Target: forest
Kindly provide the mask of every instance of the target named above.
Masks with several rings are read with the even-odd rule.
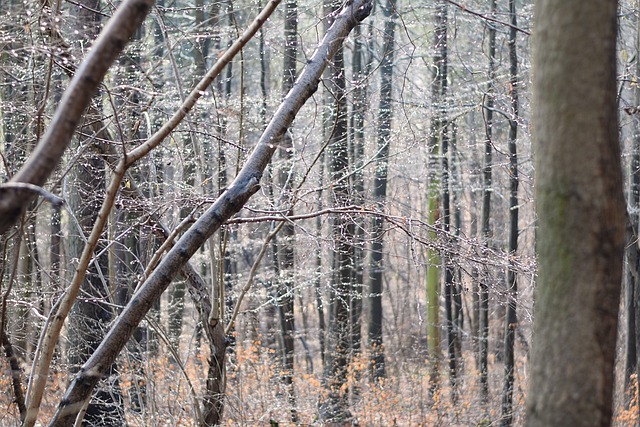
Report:
[[[544,426],[640,426],[638,387],[640,355],[640,1],[575,0],[154,0],[5,0],[0,9],[0,426]]]

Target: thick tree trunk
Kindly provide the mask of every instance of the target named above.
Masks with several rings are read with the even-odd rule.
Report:
[[[628,344],[635,343],[635,361],[627,363],[625,380],[635,373],[636,377],[636,393],[640,390],[638,386],[640,377],[640,246],[638,239],[640,228],[640,216],[639,212],[640,206],[640,115],[634,113],[633,120],[634,137],[632,144],[632,152],[629,197],[629,228],[626,253],[627,257],[627,298],[628,310],[633,310],[633,319],[628,319],[629,325],[629,334],[634,329],[634,338],[628,340]],[[640,54],[640,16],[636,22],[636,55]],[[634,90],[636,103],[640,103],[640,89],[636,86]],[[640,405],[636,405],[637,426],[640,426]],[[636,75],[640,74],[640,63],[636,61]],[[628,394],[627,401],[631,400],[633,396]],[[630,389],[628,385],[625,388],[629,394]],[[629,372],[632,365],[635,372]]]
[[[352,317],[351,310],[353,299],[354,248],[352,234],[351,219],[343,215],[337,215],[332,218],[333,250],[333,270],[331,274],[331,300],[325,371],[325,380],[328,388],[327,395],[319,404],[319,419],[325,423],[349,423],[353,417],[348,408],[350,388],[347,384],[347,370],[351,359]],[[327,67],[325,77],[325,125],[328,149],[329,178],[332,185],[329,195],[332,205],[336,207],[348,205],[351,201],[351,193],[349,183],[349,164],[347,97],[344,57],[344,49],[340,47]],[[336,12],[341,4],[334,0],[329,0],[324,2],[325,27],[331,26]]]
[[[81,287],[84,298],[77,299],[69,315],[69,352],[68,357],[72,372],[77,372],[99,345],[114,314],[112,304],[116,301],[112,299],[110,286],[115,286],[108,282],[108,261],[106,252],[101,256],[96,258],[90,267]],[[80,127],[80,138],[78,147],[85,152],[78,160],[71,175],[71,181],[74,185],[70,186],[69,204],[78,222],[70,222],[69,239],[69,255],[71,259],[80,259],[85,243],[85,236],[89,233],[98,216],[103,199],[106,186],[105,162],[93,150],[86,150],[87,146],[91,145],[95,136],[90,125]],[[110,377],[95,391],[94,399],[87,405],[83,425],[96,426],[119,426],[124,424],[123,402],[114,363],[110,368]],[[100,0],[83,0],[78,12],[78,21],[88,28],[86,33],[80,33],[85,43],[89,43],[95,38],[100,27]],[[93,115],[86,117],[89,123],[96,120],[101,120],[101,95],[97,94],[92,101],[95,107],[92,108]],[[97,245],[100,252],[105,247],[104,242]]]
[[[537,248],[538,254],[538,280],[536,292],[534,334],[527,408],[527,427],[582,426],[609,426],[611,422],[617,325],[625,235],[625,221],[617,121],[616,84],[616,66],[617,2],[592,0],[541,0],[536,3],[534,37],[533,126],[536,179],[536,203],[539,220]]]
[[[638,380],[638,374],[640,374],[640,292],[640,246],[638,242],[638,233],[640,225],[640,217],[638,213],[640,206],[640,118],[639,114],[633,114],[632,120],[633,126],[632,151],[629,176],[628,207],[628,226],[626,250],[625,300],[627,315],[627,349],[626,353],[624,385],[625,393],[625,407],[628,408],[637,392]],[[640,51],[640,17],[636,17],[636,37],[635,42],[636,56]],[[634,90],[635,103],[640,102],[640,89],[636,86]],[[636,425],[640,426],[640,406],[636,404],[636,415],[638,420]],[[640,73],[640,63],[636,62],[635,74]],[[631,378],[635,373],[636,383],[634,389]]]
[[[348,407],[347,371],[350,358],[351,329],[352,273],[353,246],[349,230],[350,219],[337,214],[333,219],[334,269],[331,276],[334,295],[331,305],[332,309],[332,321],[330,327],[329,352],[327,362],[327,384],[329,388],[329,398],[321,404],[320,417],[325,423],[347,422],[351,417]],[[341,48],[336,52],[330,65],[331,73],[330,92],[333,99],[330,116],[331,132],[329,136],[329,158],[331,182],[335,182],[331,196],[334,206],[344,206],[350,203],[350,194],[347,176],[349,172],[349,156],[347,140],[347,120],[343,49]]]
[[[68,357],[72,372],[77,372],[84,363],[98,346],[113,315],[110,305],[110,291],[107,279],[107,256],[101,256],[94,261],[87,274],[81,288],[86,298],[79,299],[74,305],[69,316],[69,353]],[[75,213],[80,229],[73,222],[69,231],[69,256],[73,259],[78,259],[84,246],[84,239],[79,233],[87,234],[95,220],[102,201],[96,194],[103,194],[105,185],[104,161],[91,152],[88,157],[79,159],[72,177],[75,187],[69,198],[69,204]],[[117,426],[123,423],[121,410],[122,402],[113,368],[111,369],[109,381],[97,390],[95,401],[88,405],[85,418],[85,425]]]

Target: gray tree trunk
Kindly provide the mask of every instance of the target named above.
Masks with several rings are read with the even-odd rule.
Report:
[[[634,355],[636,360],[628,362],[625,371],[625,381],[629,381],[632,374],[636,373],[636,388],[640,372],[640,247],[638,241],[640,227],[640,116],[636,113],[633,117],[634,138],[632,143],[631,178],[629,193],[629,229],[627,239],[627,281],[626,285],[627,299],[627,310],[633,311],[633,319],[629,318],[628,334],[634,331],[634,337],[628,341],[628,345],[635,342],[635,350],[628,350],[627,359]],[[640,18],[636,23],[636,56],[640,51]],[[640,88],[634,88],[636,102],[640,102]],[[630,387],[626,383],[627,397],[627,403],[634,397],[629,393]],[[640,426],[640,405],[636,413],[638,421],[635,425]],[[640,73],[640,63],[636,62],[636,74]],[[630,372],[633,366],[634,372]]]
[[[351,329],[352,273],[353,247],[349,231],[350,219],[336,214],[332,223],[333,230],[334,258],[331,285],[334,296],[331,302],[332,312],[329,332],[330,336],[327,357],[327,384],[330,390],[328,400],[321,405],[320,418],[326,423],[345,422],[351,418],[348,408],[348,390],[343,387],[347,381],[347,372],[351,347]],[[332,72],[331,82],[327,84],[334,99],[330,121],[331,131],[329,138],[329,168],[331,182],[336,182],[330,195],[334,206],[344,206],[349,204],[350,196],[347,175],[349,171],[349,156],[347,140],[347,120],[343,49],[339,48],[334,56],[330,68]]]
[[[484,108],[485,132],[483,176],[482,219],[482,235],[485,246],[489,246],[492,235],[490,223],[492,183],[492,160],[493,130],[494,89],[496,74],[495,56],[496,52],[496,24],[492,22],[487,22],[489,29],[489,39],[488,54],[489,60],[488,77],[489,81]],[[479,287],[479,352],[478,356],[482,403],[488,403],[489,395],[488,372],[489,310],[489,291],[490,271],[485,271],[480,280]],[[495,18],[497,9],[496,0],[491,0],[490,4],[491,16]]]
[[[69,315],[69,360],[72,372],[77,372],[99,345],[113,316],[111,291],[107,276],[108,261],[106,252],[101,256],[96,258],[90,267],[81,288],[82,295],[75,303]],[[90,126],[80,126],[80,135],[78,148],[85,152],[78,159],[71,175],[70,186],[69,205],[78,222],[71,221],[69,233],[69,255],[71,259],[79,259],[83,250],[85,242],[84,236],[89,234],[101,207],[106,187],[106,174],[104,161],[89,147],[95,144],[93,131]],[[83,425],[94,426],[118,426],[124,424],[123,403],[114,362],[110,368],[111,374],[97,391],[87,407]],[[100,0],[84,0],[78,11],[78,21],[85,26],[84,32],[79,32],[86,43],[92,43],[101,25]],[[96,115],[101,114],[101,96],[97,94],[92,101],[94,105],[91,111]],[[86,121],[100,120],[100,117],[88,116]],[[98,245],[98,253],[105,248],[103,243]]]
[[[616,67],[617,1],[541,0],[536,3],[534,35],[533,127],[536,178],[536,203],[539,224],[537,245],[538,269],[530,378],[527,405],[527,427],[582,426],[609,426],[611,422],[618,312],[625,238],[625,219],[617,119],[616,84]]]
[[[442,217],[442,229],[447,237],[451,232],[451,220],[449,152],[449,125],[447,96],[448,88],[448,54],[447,31],[446,23],[448,19],[446,5],[444,5],[442,11],[443,27],[439,50],[440,54],[440,59],[437,76],[440,102],[436,113],[439,117],[438,121],[440,125],[439,135],[440,139],[441,163]],[[448,373],[451,389],[451,400],[454,404],[457,400],[457,382],[456,333],[454,317],[455,304],[454,299],[454,271],[451,257],[443,252],[442,258],[444,269],[445,327],[447,338]]]
[[[290,221],[283,225],[280,235],[277,257],[279,265],[279,274],[277,290],[277,301],[279,309],[283,348],[283,373],[282,378],[287,388],[292,422],[296,424],[298,420],[293,383],[294,374],[295,338],[294,297],[296,292],[294,278],[294,249],[295,237],[294,226]],[[297,77],[297,56],[298,44],[297,23],[298,19],[297,0],[285,0],[285,14],[284,37],[285,41],[282,83],[283,97],[291,90]],[[283,138],[283,149],[279,151],[282,163],[278,176],[280,188],[283,193],[282,200],[287,207],[293,203],[291,191],[293,183],[293,142],[290,131],[287,131]],[[288,214],[293,215],[293,209],[289,209]]]

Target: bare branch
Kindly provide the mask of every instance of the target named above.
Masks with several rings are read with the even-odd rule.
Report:
[[[0,185],[0,194],[9,191],[14,191],[21,194],[29,193],[33,193],[39,195],[49,202],[53,205],[57,207],[64,205],[64,199],[61,198],[47,191],[43,188],[39,186],[33,184],[18,182],[8,182]]]
[[[478,17],[484,20],[496,23],[513,29],[527,35],[531,35],[532,34],[528,31],[514,25],[508,22],[501,21],[495,18],[490,17],[478,12],[469,9],[465,6],[452,0],[445,0],[449,3],[457,7],[464,12],[465,12]]]

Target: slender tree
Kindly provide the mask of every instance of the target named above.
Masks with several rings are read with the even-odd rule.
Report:
[[[516,41],[516,29],[517,25],[515,0],[509,0],[509,13],[512,26],[509,30],[508,46],[509,46],[511,116],[509,120],[509,134],[508,138],[510,186],[509,199],[509,229],[508,252],[511,260],[516,256],[518,248],[518,237],[519,233],[518,222],[519,211],[518,198],[518,167],[517,144],[519,108],[518,97],[518,59]],[[515,351],[514,347],[517,324],[517,277],[515,268],[512,264],[507,271],[507,310],[505,320],[505,330],[504,361],[505,367],[502,404],[502,414],[501,427],[510,427],[513,419],[513,400]]]
[[[428,216],[427,221],[431,229],[430,237],[434,243],[437,238],[436,229],[440,217],[441,201],[441,182],[439,178],[439,172],[441,168],[440,157],[441,143],[446,125],[442,113],[445,100],[443,96],[446,92],[442,75],[446,76],[447,46],[447,1],[439,1],[436,5],[435,18],[433,72],[431,87],[432,105],[432,115],[429,138],[428,191]],[[439,380],[440,346],[439,302],[440,294],[440,277],[441,259],[436,248],[428,248],[427,253],[428,261],[427,282],[427,340],[430,369],[430,392],[433,396],[438,386]]]
[[[391,141],[393,76],[395,41],[395,29],[397,14],[395,0],[388,0],[382,9],[385,20],[385,26],[383,36],[383,45],[382,62],[380,68],[381,83],[380,88],[380,99],[378,113],[378,127],[377,131],[378,147],[376,154],[376,163],[373,192],[377,207],[381,211],[385,211],[388,173],[388,158]],[[369,343],[372,353],[372,366],[374,381],[385,376],[384,354],[382,329],[383,315],[382,301],[384,268],[383,263],[383,216],[373,216],[372,221],[372,229],[373,240],[370,255],[370,304]]]
[[[448,89],[448,46],[445,32],[443,44],[441,63],[438,67],[438,75],[440,94],[440,104],[438,112],[440,124],[441,172],[442,212],[442,228],[446,240],[451,240],[451,202],[450,179],[449,118],[447,117],[448,107],[447,95]],[[457,402],[457,367],[456,344],[457,335],[455,325],[455,305],[454,296],[455,292],[454,273],[451,256],[445,253],[442,257],[444,264],[444,279],[445,327],[447,338],[448,372],[451,386],[451,402]]]
[[[277,256],[279,265],[279,273],[277,292],[277,301],[279,310],[283,349],[283,380],[287,387],[288,399],[291,406],[291,412],[292,422],[297,423],[298,419],[295,404],[295,396],[293,387],[295,350],[294,346],[295,338],[294,297],[296,293],[294,279],[294,251],[295,235],[293,223],[287,221],[281,230]],[[297,5],[297,0],[286,0],[285,7],[285,15],[284,36],[285,42],[282,84],[283,97],[291,90],[297,77],[297,24],[298,20]],[[291,206],[293,202],[291,191],[293,183],[293,142],[290,130],[283,136],[283,149],[279,151],[282,164],[278,178],[283,194],[282,199],[287,206]],[[290,209],[287,215],[292,215],[294,210]]]
[[[487,21],[489,30],[488,51],[489,64],[488,71],[488,88],[485,98],[483,111],[485,124],[485,133],[483,167],[483,173],[482,220],[482,236],[485,246],[489,247],[492,234],[490,222],[492,185],[492,164],[494,113],[494,88],[496,76],[496,66],[495,62],[496,50],[496,30],[495,23]],[[489,396],[488,369],[489,311],[489,272],[487,271],[480,280],[479,287],[479,349],[478,362],[482,399],[484,403],[488,403]],[[497,0],[491,0],[490,5],[491,15],[495,20],[497,11]]]

